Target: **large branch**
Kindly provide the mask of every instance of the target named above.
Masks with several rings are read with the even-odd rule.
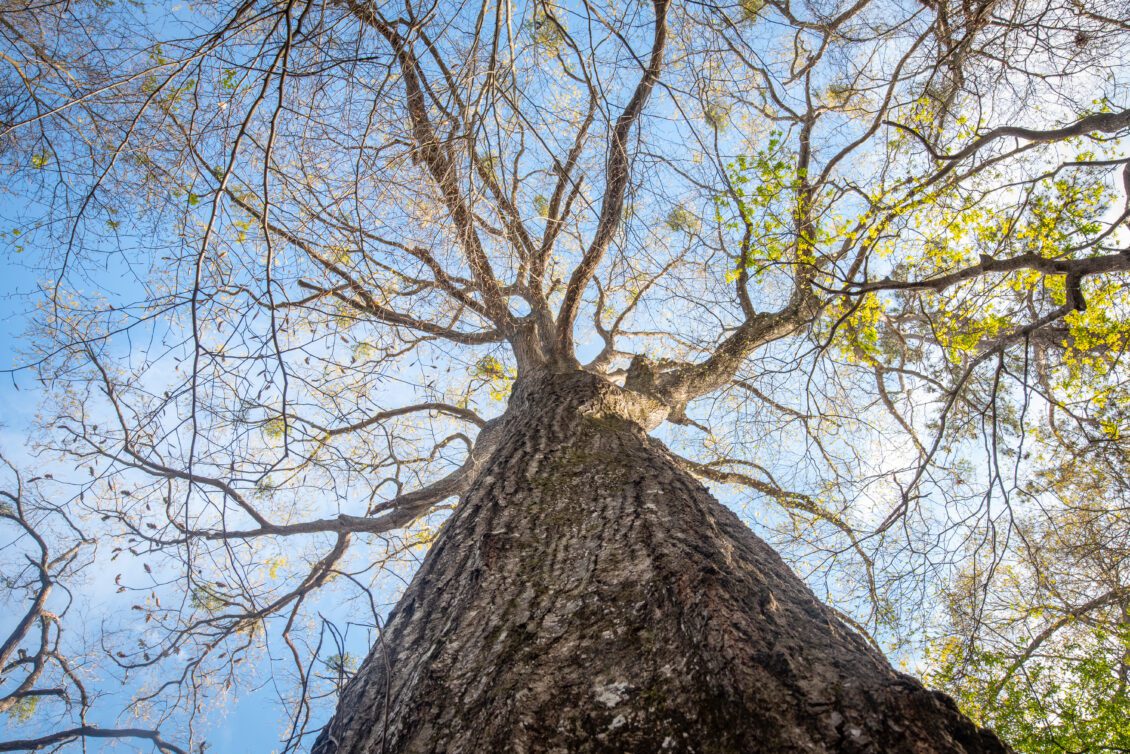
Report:
[[[381,534],[405,527],[430,512],[440,501],[460,495],[468,489],[481,465],[482,456],[473,456],[466,463],[454,472],[433,483],[384,503],[378,510],[388,511],[378,516],[357,516],[342,514],[335,517],[288,524],[270,524],[256,529],[240,530],[214,530],[192,531],[189,536],[212,540],[251,539],[264,536],[288,536],[302,534],[331,533],[341,534],[356,533]]]
[[[1084,135],[1092,132],[1113,133],[1130,127],[1130,109],[1119,112],[1093,114],[1082,118],[1069,125],[1057,129],[1041,130],[1012,126],[1005,126],[996,128],[983,135],[953,155],[942,155],[941,159],[960,160],[971,155],[989,143],[1001,138],[1013,137],[1031,142],[1053,142]]]
[[[652,0],[656,18],[650,59],[629,103],[619,117],[613,130],[606,167],[607,174],[601,209],[593,239],[568,283],[557,321],[557,342],[559,355],[567,359],[573,358],[573,328],[583,292],[608,248],[621,222],[625,197],[630,175],[629,167],[628,138],[660,76],[663,54],[667,38],[666,14],[671,0]]]
[[[20,739],[0,742],[0,751],[34,751],[50,746],[61,744],[79,738],[99,738],[112,739],[135,738],[148,740],[161,751],[170,754],[188,754],[185,750],[162,739],[157,731],[137,728],[103,728],[85,725],[79,727],[63,730],[32,739]]]
[[[909,133],[921,141],[934,159],[951,162],[942,172],[947,172],[952,168],[953,164],[970,157],[987,145],[1002,138],[1015,138],[1034,143],[1050,143],[1095,132],[1114,133],[1130,127],[1130,109],[1118,112],[1098,113],[1086,116],[1068,125],[1059,128],[1042,130],[1016,126],[1001,126],[993,129],[980,136],[958,151],[952,154],[940,153],[926,138],[915,129],[895,121],[884,121],[884,123]]]
[[[731,335],[722,341],[704,361],[692,364],[680,364],[671,368],[657,369],[647,358],[638,356],[632,361],[625,387],[651,395],[666,404],[671,410],[670,421],[679,422],[685,418],[683,411],[690,400],[722,388],[730,382],[748,356],[761,346],[794,332],[815,316],[819,304],[810,287],[810,273],[798,272],[793,293],[785,306],[776,312],[759,312],[743,321]]]
[[[1049,625],[1032,639],[1009,666],[1001,677],[992,684],[989,696],[989,704],[994,703],[1003,689],[1017,671],[1039,648],[1042,644],[1063,628],[1075,622],[1092,611],[1113,605],[1126,599],[1127,594],[1125,589],[1114,589],[1077,607],[1067,610],[1063,616]]]
[[[455,226],[460,243],[490,316],[498,327],[510,330],[513,321],[497,279],[476,230],[474,216],[458,184],[456,170],[451,153],[443,147],[428,114],[422,79],[423,73],[408,40],[383,19],[372,3],[361,0],[344,0],[344,4],[355,17],[378,32],[392,47],[397,59],[405,88],[409,117],[420,160],[439,189],[446,209]]]
[[[843,295],[860,295],[870,292],[904,290],[931,290],[937,292],[988,273],[1005,273],[1025,269],[1032,269],[1047,275],[1064,275],[1077,281],[1089,275],[1130,271],[1130,247],[1118,253],[1079,259],[1051,259],[1032,252],[1005,259],[1000,259],[981,254],[979,263],[938,277],[915,281],[897,281],[887,278],[834,292]],[[1080,308],[1085,308],[1085,301],[1080,301]]]
[[[497,330],[470,332],[457,330],[404,314],[381,304],[363,287],[352,281],[344,286],[327,289],[302,280],[297,281],[298,287],[326,296],[332,297],[359,311],[372,316],[384,323],[404,327],[466,345],[476,345],[499,342],[504,336]],[[346,295],[345,289],[352,291],[356,296]]]
[[[16,506],[11,513],[0,509],[0,518],[11,520],[21,527],[26,535],[35,542],[40,552],[39,560],[27,558],[38,573],[40,585],[32,602],[22,618],[0,647],[0,670],[6,666],[12,653],[29,632],[32,626],[45,612],[46,601],[52,590],[53,582],[48,572],[49,558],[47,546],[43,539],[25,520]],[[0,491],[0,495],[9,499],[18,507],[19,502],[18,498],[5,491]]]
[[[686,422],[685,407],[694,398],[711,393],[729,384],[745,361],[757,348],[795,331],[816,315],[820,305],[811,286],[817,270],[815,245],[816,225],[813,216],[817,189],[808,178],[811,168],[813,131],[819,115],[811,106],[802,119],[796,165],[797,180],[792,214],[795,236],[792,245],[793,269],[792,293],[787,303],[776,312],[755,312],[748,296],[748,246],[753,228],[747,223],[739,257],[738,296],[744,319],[731,335],[723,340],[704,361],[694,364],[680,364],[655,372],[646,358],[636,357],[629,371],[626,386],[649,394],[666,404],[670,411],[669,420],[678,423]]]
[[[324,288],[300,279],[296,283],[301,288],[314,292],[315,297],[327,296],[332,297],[387,324],[401,326],[467,345],[500,342],[504,336],[499,330],[465,332],[407,315],[378,302],[366,286],[359,282],[345,269],[331,260],[312,243],[281,225],[265,220],[262,224],[264,236],[275,234],[304,252],[309,258],[343,281],[344,286]],[[442,267],[426,249],[392,242],[362,229],[342,224],[339,219],[331,223],[337,228],[360,234],[366,238],[392,245],[421,261],[432,271],[437,286],[461,304],[489,321],[494,321],[489,308],[475,300],[457,285],[456,281]],[[217,189],[234,204],[252,216],[262,216],[262,210],[229,184],[226,178]],[[195,159],[203,166],[209,164],[190,137],[190,132],[174,115],[170,120],[186,138]],[[346,290],[352,291],[352,296],[343,295]]]
[[[365,516],[343,514],[333,517],[287,524],[264,523],[253,529],[212,529],[190,530],[173,521],[184,537],[176,541],[160,540],[163,545],[175,544],[191,538],[223,540],[252,539],[267,536],[285,536],[324,533],[332,533],[340,535],[357,533],[380,534],[403,528],[430,512],[443,500],[461,495],[468,489],[497,445],[497,430],[500,420],[494,419],[484,424],[472,449],[462,466],[446,476],[417,490],[400,495],[371,509]],[[150,540],[155,539],[136,529],[135,534]]]
[[[297,419],[313,428],[331,437],[358,431],[388,419],[423,411],[433,411],[450,415],[474,424],[481,428],[485,426],[486,421],[476,413],[469,409],[440,402],[425,402],[382,411],[349,425],[334,427],[326,427],[310,421]]]

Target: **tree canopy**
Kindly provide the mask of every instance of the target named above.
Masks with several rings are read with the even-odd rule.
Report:
[[[287,719],[277,732],[286,751],[306,747],[356,660],[377,638],[391,597],[488,456],[513,383],[540,370],[576,365],[641,394],[644,422],[775,545],[844,618],[929,677],[1023,752],[1126,749],[1129,657],[1130,303],[1130,16],[1122,0],[838,0],[389,2],[280,0],[157,6],[99,0],[0,3],[0,157],[7,180],[3,228],[8,265],[35,277],[34,292],[11,299],[29,324],[10,378],[42,399],[31,458],[4,481],[5,577],[18,622],[0,652],[0,711],[48,746],[96,735],[138,735],[171,752],[205,741],[198,711],[269,684]],[[97,622],[70,629],[85,594],[103,595]]]

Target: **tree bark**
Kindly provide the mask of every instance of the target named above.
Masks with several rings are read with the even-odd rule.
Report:
[[[627,392],[582,371],[523,379],[516,386],[493,456],[444,527],[367,660],[344,691],[335,715],[314,746],[315,754],[388,754],[408,752],[1005,752],[998,738],[962,717],[950,699],[891,669],[886,659],[824,607],[776,554],[690,476],[634,420],[640,413]]]

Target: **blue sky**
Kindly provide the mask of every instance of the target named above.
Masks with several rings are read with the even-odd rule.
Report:
[[[42,272],[33,265],[48,258],[37,255],[35,235],[17,227],[21,218],[35,213],[18,198],[27,187],[10,183],[0,198],[0,230],[5,231],[4,273],[0,288],[0,316],[4,329],[0,345],[0,368],[19,367],[20,335],[34,322],[36,295]],[[276,702],[271,676],[278,668],[280,679],[287,662],[275,636],[271,636],[272,654],[280,659],[271,665],[259,655],[260,665],[248,676],[248,687],[218,705],[222,712],[204,723],[214,750],[253,753],[273,751],[278,746],[273,732],[283,729],[279,719],[286,713]],[[27,455],[29,434],[36,431],[32,421],[43,394],[31,370],[5,372],[0,380],[0,415],[5,426],[0,432],[0,449],[29,466],[42,468],[42,462]],[[81,629],[97,629],[100,617],[136,623],[136,614],[130,611],[134,594],[119,596],[112,578],[117,570],[130,585],[142,585],[165,574],[148,577],[140,560],[126,556],[111,564],[102,560],[80,592],[85,603],[74,614],[83,619]],[[126,301],[145,299],[145,291],[119,268],[105,267],[92,271],[91,289],[108,291]],[[110,681],[101,681],[98,689],[108,693],[98,704],[92,719],[104,725],[132,722],[111,717],[138,688],[143,678],[120,690]],[[384,580],[378,599],[383,609],[394,600],[399,583],[393,577]],[[404,404],[394,377],[379,387],[389,405]],[[351,633],[352,651],[363,653],[366,642],[365,632],[359,627]],[[308,506],[315,510],[330,508],[338,502],[329,495],[323,495]],[[579,344],[582,357],[597,344],[592,332]],[[315,604],[331,618],[337,618],[331,598]],[[656,318],[679,317],[679,313],[659,307],[648,315]],[[671,112],[671,102],[657,97],[654,108],[657,113]],[[673,125],[668,139],[673,143],[684,143],[684,138]],[[123,339],[113,345],[119,355],[128,353],[128,342]],[[176,727],[167,726],[164,731],[172,741],[180,741]],[[665,427],[660,434],[665,440],[682,431]],[[723,500],[736,505],[751,498],[732,496]],[[75,473],[75,469],[59,468],[60,477]],[[256,249],[243,249],[249,259],[255,259]],[[123,245],[146,246],[127,237]],[[35,720],[46,729],[52,720]],[[788,449],[777,448],[773,450],[786,457]],[[16,246],[32,247],[17,255]],[[108,543],[104,543],[100,556],[105,559]],[[796,473],[804,481],[805,470]],[[11,231],[22,230],[18,238]],[[411,573],[408,565],[403,576]]]
[[[33,448],[37,432],[36,417],[45,395],[26,357],[28,343],[24,335],[35,323],[37,305],[41,300],[41,285],[51,280],[37,265],[44,260],[27,246],[26,220],[31,211],[20,195],[20,183],[9,181],[0,193],[0,293],[0,452],[29,475],[52,473],[62,480],[75,474],[73,466],[36,455]],[[284,711],[278,704],[269,677],[261,677],[207,714],[202,726],[214,752],[261,754],[278,750],[277,733],[285,728]],[[128,595],[117,595],[106,563],[101,569],[86,569],[79,584],[70,584],[77,599],[63,626],[68,640],[96,640],[99,623],[128,608]],[[99,697],[86,721],[106,727],[144,726],[145,722],[117,715],[138,689],[136,682],[123,686],[106,672],[97,672],[88,679],[88,688]],[[28,726],[14,726],[10,717],[0,715],[0,737],[9,738],[43,734],[74,725],[59,706],[43,703]],[[0,619],[0,634],[6,637],[26,605],[5,591],[0,604],[6,617]],[[119,742],[90,739],[86,751],[150,751],[149,746],[132,740]],[[125,278],[107,272],[99,283],[128,299],[141,292]],[[8,556],[20,552],[20,541],[4,541],[10,529],[0,532],[0,563],[9,563]],[[142,575],[140,561],[124,565],[120,560],[113,570]],[[166,726],[163,732],[174,744],[184,742],[175,726]],[[108,546],[101,546],[99,552],[104,562]],[[96,654],[91,659],[97,665],[103,664]]]

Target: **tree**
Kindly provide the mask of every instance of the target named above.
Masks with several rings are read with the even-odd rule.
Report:
[[[53,609],[53,593],[62,588],[61,579],[79,572],[86,563],[82,549],[91,544],[64,511],[49,503],[41,492],[42,478],[25,479],[7,459],[0,457],[10,488],[0,489],[0,523],[15,529],[12,548],[26,544],[31,552],[20,552],[9,562],[5,562],[4,587],[30,603],[25,613],[16,614],[16,623],[0,647],[0,667],[9,688],[0,699],[0,711],[22,722],[34,717],[41,699],[60,700],[82,720],[94,702],[82,677],[82,669],[64,654],[63,625],[72,601],[65,597],[59,610]],[[159,750],[168,754],[184,754],[184,750],[162,739],[158,731],[136,728],[108,728],[85,724],[79,726],[55,730],[35,738],[0,741],[0,751],[32,750],[85,738],[139,739],[149,741]],[[61,519],[63,536],[74,542],[64,552],[53,551],[49,540],[57,537],[52,519]]]
[[[981,724],[990,724],[1022,751],[1049,752],[1124,749],[1130,741],[1126,720],[1129,637],[1125,583],[1126,537],[1125,508],[1100,501],[1125,499],[1119,490],[1125,477],[1113,477],[1095,458],[1071,458],[1032,485],[1052,487],[1067,505],[1042,515],[1031,513],[1018,526],[1020,545],[993,575],[988,587],[979,587],[975,573],[988,565],[973,557],[949,591],[950,634],[935,642],[934,652],[939,655],[932,682],[952,692]]]
[[[182,722],[195,742],[194,712],[231,687],[254,682],[258,658],[292,711],[285,748],[306,747],[332,694],[343,700],[314,747],[319,752],[515,749],[1001,751],[1003,746],[939,695],[891,669],[880,648],[913,648],[949,621],[957,640],[937,676],[980,722],[1003,722],[963,681],[993,647],[992,619],[1020,628],[1032,613],[1016,602],[993,614],[1003,573],[1053,558],[1076,582],[1067,615],[1098,597],[1083,578],[1093,562],[1125,561],[1122,539],[1085,540],[1098,556],[1067,557],[1041,521],[1077,515],[1064,485],[1033,483],[1102,467],[1118,487],[1126,477],[1130,166],[1126,20],[1118,2],[856,2],[402,3],[253,1],[149,14],[131,5],[6,5],[5,160],[21,198],[9,239],[45,279],[23,370],[35,370],[48,396],[39,446],[74,471],[68,511],[97,528],[144,625],[107,625],[107,660],[139,687],[133,709],[152,731]],[[772,550],[705,490],[702,481],[758,506],[753,520],[833,606],[823,606]],[[391,615],[382,606],[387,581],[429,544],[428,553]],[[1124,614],[1094,609],[1103,637],[1124,635]],[[1036,655],[1021,650],[992,688],[1003,688]],[[1095,520],[1120,520],[1115,499],[1089,501]],[[1107,585],[1107,607],[1126,604],[1122,572]],[[952,596],[946,616],[928,608],[944,590]]]

